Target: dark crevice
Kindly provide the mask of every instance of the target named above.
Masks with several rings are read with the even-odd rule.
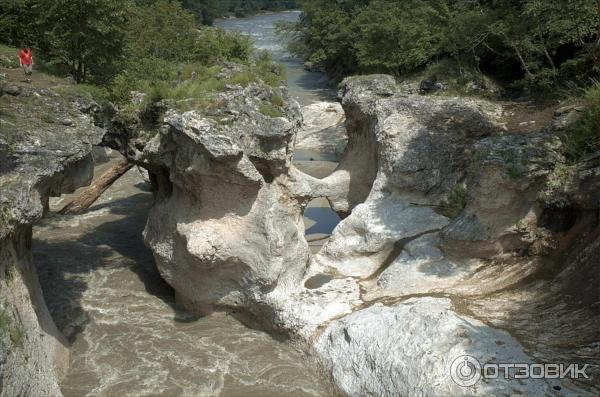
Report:
[[[576,224],[579,211],[573,207],[566,207],[562,208],[554,207],[548,207],[544,209],[540,219],[540,226],[555,233],[565,232],[571,229]]]
[[[318,274],[314,276],[313,276],[306,280],[305,285],[304,283],[305,288],[310,289],[318,289],[334,279],[335,278],[331,275],[327,274]]]
[[[148,171],[149,177],[155,199],[158,202],[166,200],[172,196],[173,190],[173,185],[169,178],[169,174],[168,170],[164,168],[160,168],[154,172]]]
[[[271,169],[267,160],[255,157],[248,157],[257,170],[262,176],[266,183],[272,183],[275,177]]]

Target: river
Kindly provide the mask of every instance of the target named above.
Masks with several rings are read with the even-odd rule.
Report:
[[[300,11],[289,11],[285,12],[267,14],[246,18],[235,18],[216,20],[214,25],[230,31],[235,31],[250,36],[256,48],[269,51],[272,55],[274,60],[284,65],[290,94],[295,99],[303,106],[319,101],[335,99],[336,92],[327,85],[327,75],[317,72],[308,72],[304,70],[302,60],[290,54],[286,47],[285,39],[276,34],[276,26],[278,22],[285,22],[292,23],[297,21],[300,15]]]
[[[142,233],[152,200],[148,187],[135,167],[118,181],[82,216],[50,216],[34,228],[34,256],[46,302],[57,325],[71,343],[71,367],[61,386],[64,396],[175,396],[273,396],[280,395],[309,396],[330,395],[332,387],[306,353],[265,333],[247,328],[232,317],[220,312],[200,319],[181,311],[175,303],[173,291],[159,276],[151,254],[142,242]],[[332,91],[323,87],[323,75],[303,71],[300,61],[290,56],[275,36],[274,23],[279,20],[293,20],[298,17],[298,12],[288,12],[243,19],[220,21],[218,25],[231,30],[241,30],[254,38],[258,47],[272,51],[275,59],[285,64],[291,93],[300,103],[306,104],[332,97]],[[315,228],[323,218],[325,227],[317,228],[320,233],[330,229],[340,220],[329,213],[318,217],[310,227]],[[96,176],[117,160],[118,156],[114,153],[96,168]],[[74,196],[66,195],[51,202],[53,211],[59,209]],[[335,163],[330,161],[316,171],[332,170]]]
[[[327,76],[319,72],[309,72],[304,69],[302,60],[292,55],[287,49],[285,38],[278,35],[275,28],[279,22],[292,23],[297,21],[300,15],[300,11],[289,11],[287,12],[266,14],[247,18],[235,18],[216,20],[215,25],[229,31],[234,31],[250,36],[256,49],[269,51],[272,55],[274,60],[284,65],[286,78],[290,96],[298,102],[302,107],[323,101],[333,102],[336,97],[336,91],[329,86]],[[304,215],[304,221],[306,228],[306,235],[313,253],[319,252],[326,238],[340,221],[339,216],[331,209],[328,201],[324,198],[317,198],[309,203]],[[295,149],[294,164],[300,170],[314,177],[322,178],[330,174],[336,168],[340,152],[336,152],[306,149],[297,145]]]

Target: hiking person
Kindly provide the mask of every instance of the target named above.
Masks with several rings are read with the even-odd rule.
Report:
[[[32,74],[33,68],[33,58],[31,50],[29,48],[25,48],[20,50],[20,64],[26,77],[29,79]]]

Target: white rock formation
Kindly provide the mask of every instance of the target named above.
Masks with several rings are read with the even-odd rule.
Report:
[[[269,120],[262,116],[271,129],[263,136],[246,136],[247,132],[227,130],[228,136],[194,112],[169,117],[161,138],[161,147],[169,147],[169,152],[160,154],[164,166],[169,169],[170,195],[157,203],[151,212],[145,233],[146,242],[153,249],[158,267],[164,277],[176,290],[181,301],[194,311],[207,312],[216,307],[244,308],[258,313],[261,297],[278,286],[289,287],[300,284],[308,259],[308,246],[303,237],[304,230],[300,204],[292,198],[286,182],[296,124],[294,120]]]
[[[297,151],[299,149],[315,152],[338,153],[342,152],[346,143],[347,138],[344,124],[345,118],[345,114],[340,103],[334,102],[316,102],[302,108],[303,121],[302,126],[298,132],[295,146]]]
[[[336,228],[331,238],[314,260],[327,271],[346,276],[365,278],[372,276],[394,253],[395,246],[427,233],[438,231],[448,224],[448,219],[436,213],[430,208],[412,205],[403,200],[387,197],[380,199],[368,201],[355,207],[351,215]]]
[[[348,395],[440,395],[579,394],[596,387],[589,383],[526,381],[479,382],[475,387],[460,387],[448,379],[448,364],[456,357],[467,353],[485,362],[597,362],[588,355],[579,356],[575,347],[560,347],[561,332],[548,325],[546,332],[536,325],[536,309],[545,316],[577,317],[577,329],[587,350],[598,352],[599,320],[580,302],[578,308],[563,301],[566,290],[580,284],[568,270],[548,283],[544,256],[556,249],[549,230],[543,229],[544,215],[538,196],[553,167],[559,160],[556,141],[546,134],[504,135],[497,121],[498,107],[482,102],[453,98],[435,98],[400,95],[393,80],[384,76],[351,78],[344,86],[343,104],[347,114],[349,142],[338,171],[321,181],[308,180],[316,192],[327,195],[328,186],[333,207],[343,213],[352,212],[335,230],[332,237],[312,262],[309,274],[321,278],[349,276],[360,279],[361,301],[383,301],[390,307],[357,305],[354,314],[330,321],[315,345],[337,383]],[[444,199],[452,200],[454,190],[466,184],[467,192],[454,220],[435,213],[432,208],[445,212]],[[540,307],[537,296],[551,297],[551,290],[563,292],[550,298],[558,305]],[[582,299],[598,302],[600,295],[582,289],[578,294]],[[523,337],[520,341],[489,325],[493,322]],[[487,323],[461,314],[473,310]],[[412,296],[451,297],[452,306],[447,299],[411,298]],[[520,319],[519,325],[509,322],[512,314]],[[365,196],[364,186],[372,186]],[[530,353],[525,355],[524,341]],[[362,196],[365,204],[357,204]],[[592,260],[588,250],[586,261]],[[495,258],[485,262],[479,258]]]
[[[551,385],[542,380],[527,379],[519,382],[502,378],[494,379],[484,379],[472,386],[463,387],[452,380],[452,363],[463,356],[471,356],[483,365],[493,363],[531,363],[531,358],[525,354],[518,341],[504,331],[494,329],[471,317],[457,314],[453,309],[450,299],[432,298],[413,298],[391,307],[378,304],[355,313],[329,325],[318,338],[315,348],[330,368],[336,384],[349,396],[427,396],[440,395],[451,396],[474,395],[550,395],[552,390]]]
[[[532,304],[523,298],[534,282],[563,292],[581,283],[575,277],[560,275],[550,283],[540,279],[556,233],[539,228],[545,216],[537,195],[557,158],[554,143],[545,144],[545,133],[518,136],[506,135],[496,119],[501,109],[485,101],[403,95],[389,76],[364,76],[346,81],[342,92],[349,142],[336,172],[322,180],[305,175],[292,166],[293,147],[299,123],[299,109],[291,104],[281,118],[271,118],[259,113],[260,102],[270,97],[269,89],[253,85],[224,94],[221,114],[209,117],[193,112],[169,115],[160,135],[152,139],[133,159],[149,168],[158,196],[144,234],[163,276],[175,289],[180,301],[196,312],[230,308],[251,315],[255,324],[288,332],[313,346],[340,388],[350,395],[457,395],[550,394],[568,394],[576,390],[567,382],[553,383],[546,380],[481,382],[472,387],[462,387],[449,380],[449,364],[457,357],[468,353],[483,363],[570,359],[581,357],[574,349],[561,348],[558,331],[546,331],[544,348],[538,344],[537,328],[511,325],[510,316],[531,315]],[[303,235],[302,212],[309,200],[324,196],[344,218],[322,250],[312,259]],[[585,348],[595,352],[594,333],[579,326]],[[500,309],[499,294],[521,299],[516,306]],[[546,313],[565,315],[569,307],[561,302]],[[220,115],[235,115],[230,123],[218,123]],[[500,325],[519,336],[519,340],[492,325]],[[583,297],[597,303],[589,289],[582,292]],[[597,314],[584,324],[598,324]],[[496,306],[482,310],[487,300]],[[466,194],[455,193],[466,185]],[[595,254],[587,253],[585,263]]]
[[[362,283],[367,291],[363,298],[370,301],[379,298],[402,296],[417,294],[442,292],[454,286],[464,284],[466,278],[482,266],[478,260],[472,260],[459,263],[448,258],[440,249],[440,239],[438,233],[430,233],[416,239],[405,245],[401,252],[381,274],[376,279]]]

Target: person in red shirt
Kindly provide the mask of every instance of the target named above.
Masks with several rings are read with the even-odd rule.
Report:
[[[23,70],[25,75],[26,75],[28,79],[32,74],[33,68],[33,58],[31,50],[29,48],[25,48],[20,50],[20,64]]]

